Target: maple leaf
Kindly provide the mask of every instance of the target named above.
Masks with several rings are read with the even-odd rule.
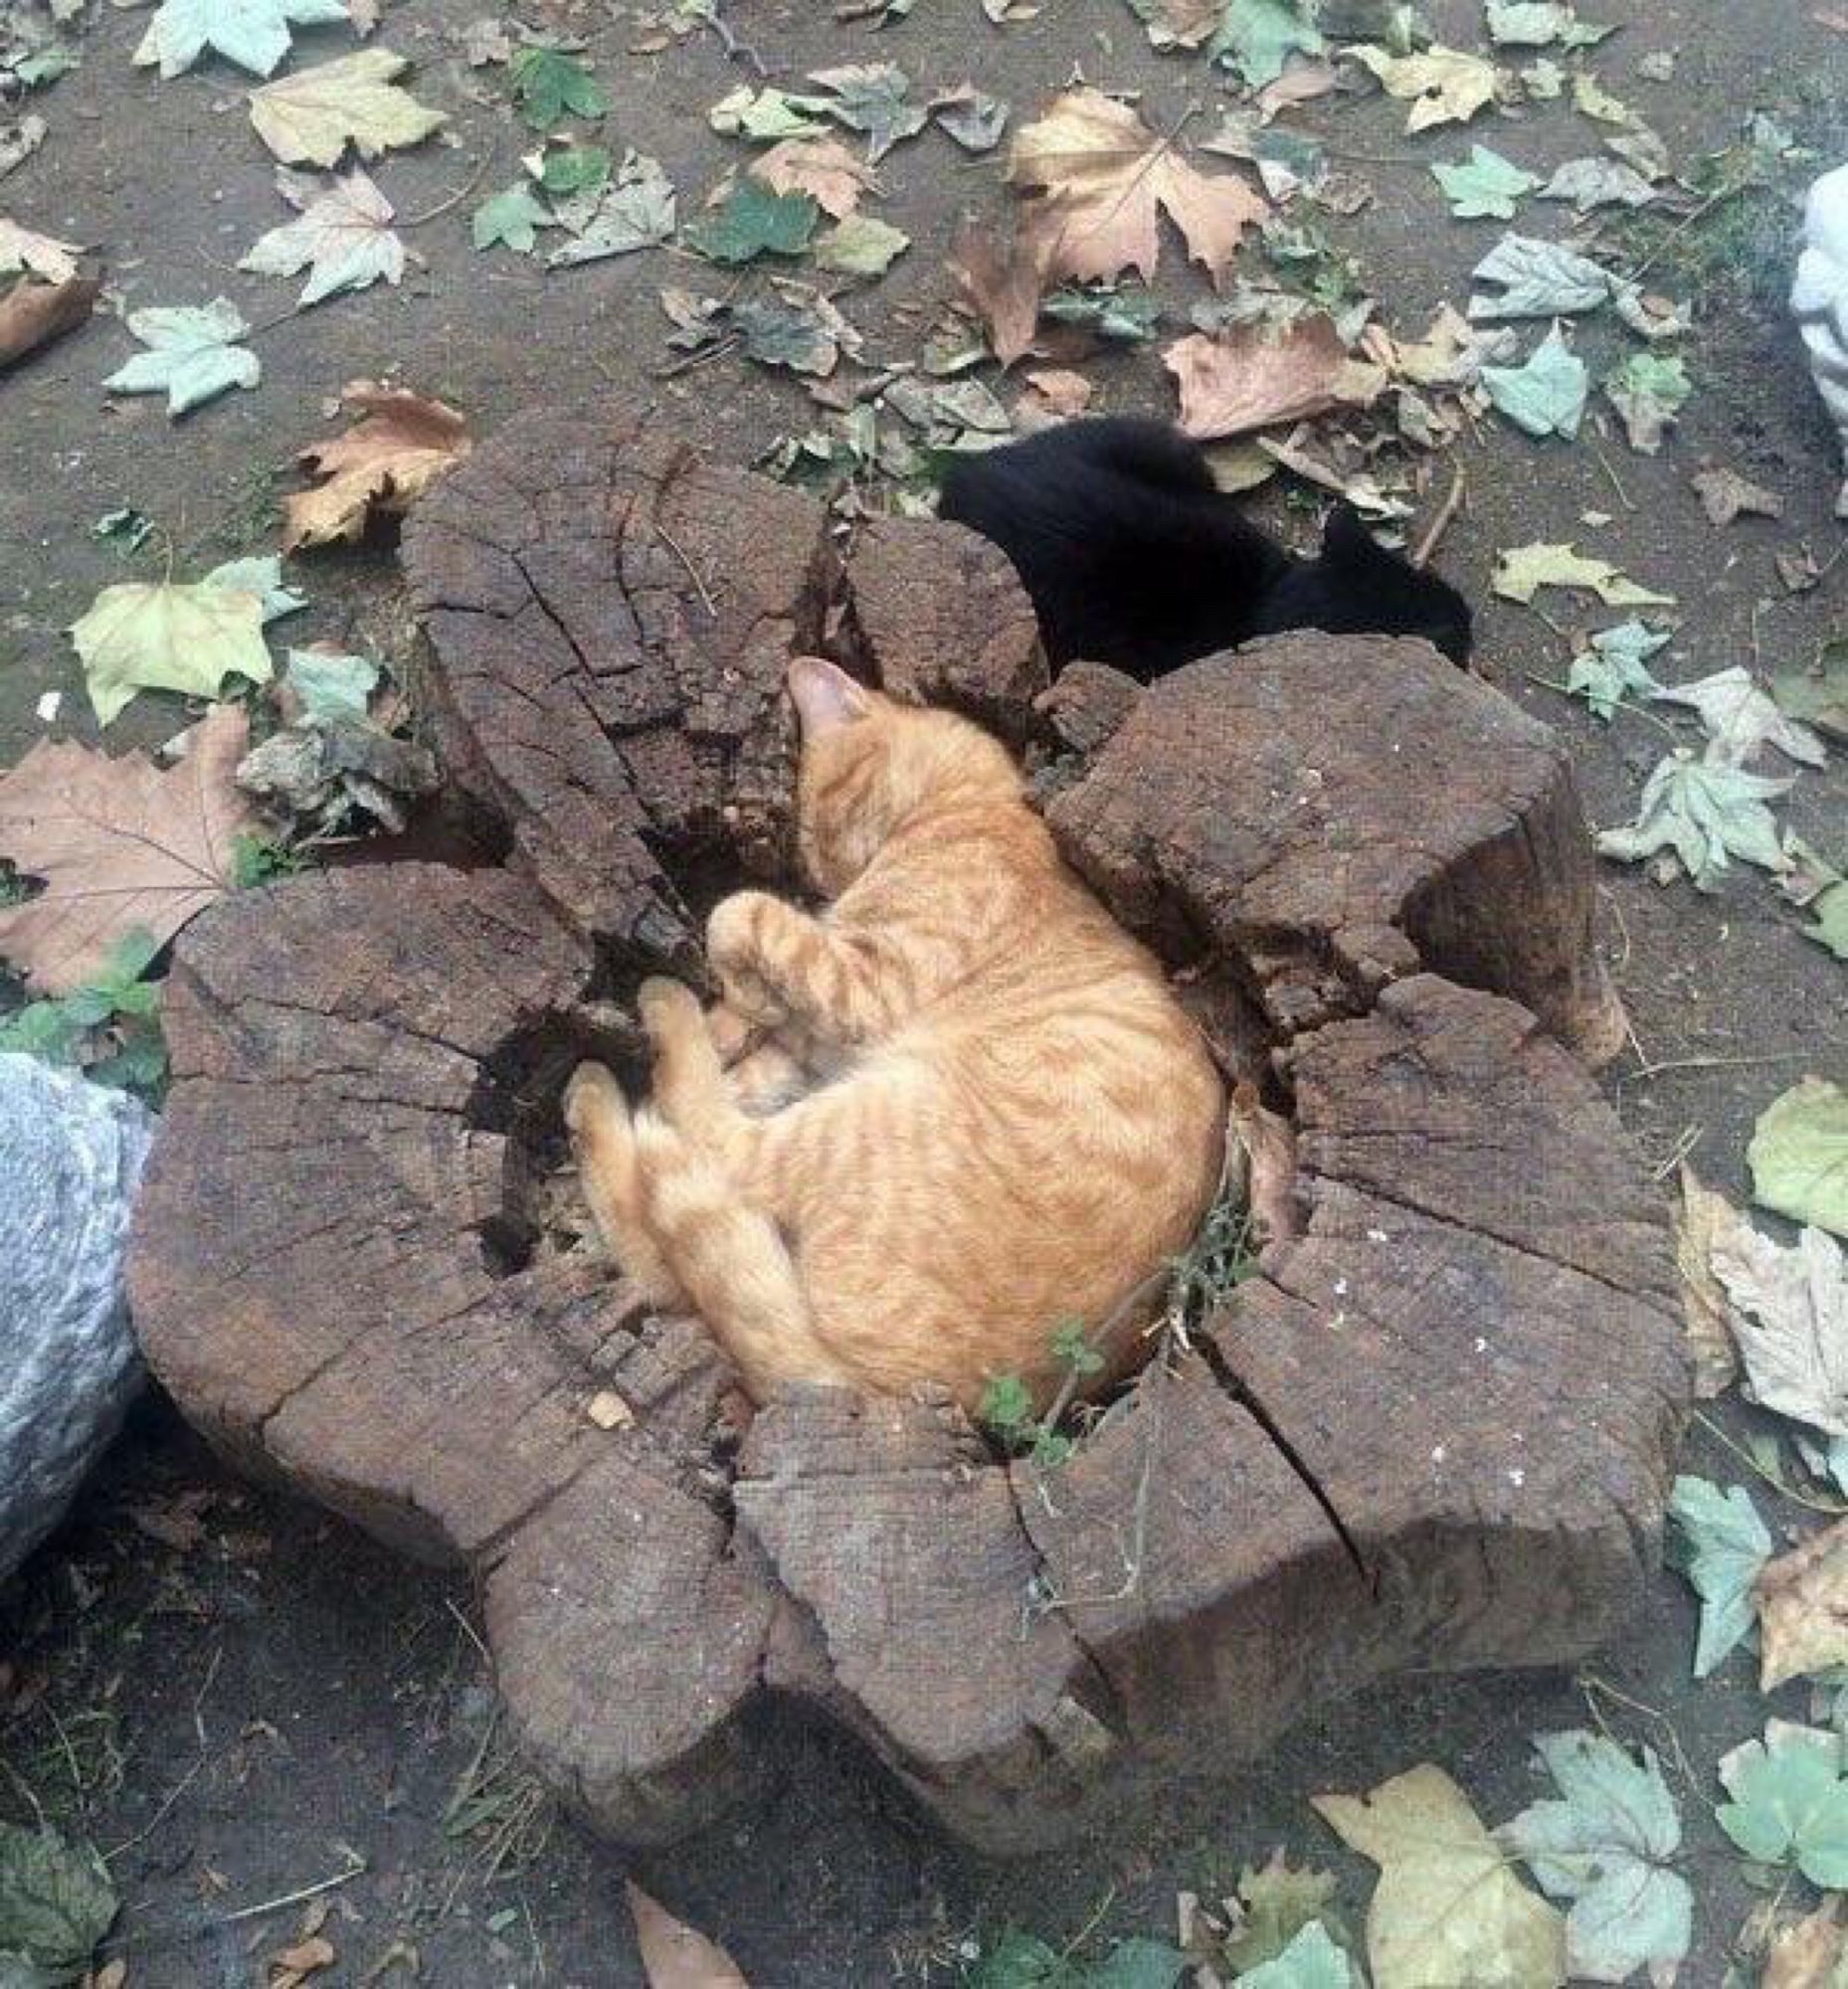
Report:
[[[806,193],[829,215],[838,221],[854,213],[863,192],[879,190],[876,178],[837,138],[790,138],[772,147],[751,163],[747,171],[781,194]]]
[[[1029,226],[1046,245],[1047,273],[1050,277],[1109,280],[1132,267],[1148,281],[1159,259],[1158,215],[1165,210],[1216,285],[1224,277],[1245,230],[1270,212],[1264,198],[1234,176],[1206,176],[1185,161],[1173,139],[1150,131],[1132,107],[1085,86],[1057,97],[1045,115],[1017,133],[1010,162],[1009,180],[1028,197]]]
[[[1696,710],[1710,738],[1705,760],[1715,766],[1738,767],[1748,765],[1767,746],[1804,765],[1821,769],[1828,757],[1821,739],[1805,725],[1787,716],[1742,665],[1733,665],[1689,684],[1656,687],[1649,693],[1654,700],[1684,705]]]
[[[1494,593],[1528,606],[1542,585],[1593,592],[1607,606],[1655,606],[1671,604],[1673,598],[1653,593],[1627,578],[1608,562],[1578,554],[1571,544],[1535,543],[1499,552],[1491,581]]]
[[[536,130],[549,130],[571,115],[594,120],[609,110],[609,98],[588,67],[576,58],[556,49],[528,46],[513,52],[510,72],[525,121]]]
[[[55,283],[68,282],[77,275],[81,246],[37,233],[5,217],[0,217],[0,272],[23,271]]]
[[[204,307],[150,307],[127,314],[126,328],[149,349],[136,355],[101,383],[110,391],[132,394],[165,392],[170,414],[177,416],[235,387],[255,388],[261,379],[261,363],[256,355],[237,343],[249,330],[239,311],[228,299],[220,297]]]
[[[401,514],[424,489],[468,454],[472,447],[462,415],[445,404],[407,390],[358,381],[345,388],[341,399],[362,418],[344,435],[304,450],[298,457],[304,468],[327,479],[315,488],[286,497],[284,549],[361,537],[371,513]]]
[[[1453,216],[1459,219],[1486,218],[1512,219],[1517,199],[1540,186],[1537,178],[1488,147],[1476,143],[1467,162],[1432,162],[1430,169],[1450,203]]]
[[[1792,780],[1760,778],[1730,768],[1702,763],[1679,751],[1664,758],[1644,786],[1635,822],[1620,828],[1600,831],[1595,839],[1599,852],[1623,860],[1642,860],[1660,849],[1671,849],[1699,891],[1713,891],[1735,855],[1773,872],[1787,868],[1774,820],[1763,803],[1788,791]]]
[[[521,253],[530,253],[536,246],[536,230],[552,225],[552,215],[524,183],[515,185],[479,204],[471,217],[470,232],[474,248],[484,251],[502,243]]]
[[[297,301],[303,307],[342,291],[362,289],[381,279],[396,285],[403,275],[406,251],[392,227],[394,209],[363,169],[355,165],[345,175],[325,183],[281,167],[276,180],[282,197],[298,210],[299,218],[265,233],[240,262],[240,270],[290,276],[307,267],[310,275]]]
[[[1848,1520],[1838,1522],[1763,1567],[1757,1578],[1756,1593],[1761,1639],[1760,1690],[1767,1693],[1796,1676],[1833,1671],[1848,1662]],[[1845,1309],[1837,1333],[1848,1333],[1848,1313]],[[1837,1292],[1848,1290],[1837,1277]]]
[[[816,268],[847,274],[874,277],[883,274],[893,261],[910,247],[911,237],[874,217],[855,215],[840,222],[815,243],[814,257]]]
[[[266,603],[260,593],[206,580],[195,584],[127,583],[105,588],[71,630],[99,725],[108,726],[139,688],[165,688],[193,696],[218,697],[225,677],[236,673],[256,682],[269,681],[273,666],[262,635]]]
[[[98,978],[120,940],[138,927],[162,945],[196,914],[233,888],[234,841],[255,819],[249,801],[235,788],[234,769],[248,742],[248,719],[236,706],[218,706],[193,730],[189,752],[177,767],[163,771],[142,754],[115,759],[77,741],[41,741],[0,783],[0,851],[24,874],[45,880],[41,895],[0,910],[0,950],[23,971],[35,993],[65,994]]]
[[[131,60],[138,66],[158,65],[162,77],[169,79],[187,71],[208,48],[251,73],[269,77],[291,45],[290,26],[331,25],[348,21],[344,0],[162,0]]]
[[[1386,383],[1382,369],[1350,360],[1332,320],[1323,314],[1300,317],[1274,331],[1261,324],[1240,324],[1213,336],[1192,333],[1166,348],[1163,362],[1177,381],[1181,403],[1180,424],[1185,434],[1202,441],[1222,438],[1281,423],[1307,419],[1339,406],[1366,405]]]
[[[1032,231],[1017,231],[1005,239],[988,226],[972,220],[964,225],[954,244],[947,267],[962,298],[984,328],[995,357],[1005,369],[1032,348],[1046,275],[1046,243]]]
[[[407,59],[386,49],[369,49],[293,74],[251,92],[250,113],[253,125],[273,153],[285,163],[333,167],[349,140],[363,159],[422,141],[446,121],[445,114],[424,105],[393,81],[407,66]]]
[[[1784,501],[1782,496],[1752,482],[1728,467],[1708,464],[1699,469],[1690,479],[1710,523],[1718,527],[1729,525],[1744,513],[1778,519],[1784,514]]]
[[[1478,56],[1436,46],[1414,56],[1393,56],[1383,48],[1369,45],[1354,48],[1350,53],[1377,77],[1389,94],[1412,101],[1406,128],[1411,133],[1448,121],[1466,122],[1495,97],[1500,73],[1494,65]]]
[[[924,129],[929,111],[909,98],[910,82],[904,72],[892,64],[850,65],[811,73],[809,80],[828,93],[825,97],[797,99],[807,107],[818,108],[866,137],[869,163],[876,164],[897,142]]]
[[[552,218],[575,238],[546,256],[547,267],[565,267],[641,250],[666,241],[674,230],[677,209],[675,189],[658,160],[633,151],[628,151],[614,180],[592,193],[555,206]]]

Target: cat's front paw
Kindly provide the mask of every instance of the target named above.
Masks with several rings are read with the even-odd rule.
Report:
[[[747,890],[733,894],[716,905],[708,920],[706,935],[708,960],[726,1005],[757,1027],[774,1027],[786,1019],[787,1008],[762,972],[761,932],[766,922],[781,913],[780,903],[768,893]]]

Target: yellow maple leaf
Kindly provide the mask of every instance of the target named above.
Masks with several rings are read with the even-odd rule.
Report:
[[[262,634],[264,601],[260,594],[206,582],[127,583],[106,587],[70,631],[85,670],[89,690],[99,724],[107,727],[140,688],[162,688],[202,697],[217,697],[226,676],[237,674],[261,683],[270,680],[274,668]]]
[[[1448,121],[1466,122],[1495,97],[1500,73],[1493,64],[1479,56],[1437,46],[1415,55],[1397,58],[1375,46],[1359,46],[1349,52],[1373,72],[1390,95],[1412,101],[1406,128],[1411,133]]]
[[[251,92],[251,121],[273,153],[286,163],[333,167],[349,142],[365,158],[422,141],[446,121],[445,114],[420,102],[393,81],[408,65],[405,58],[385,49],[368,49],[285,77]]]

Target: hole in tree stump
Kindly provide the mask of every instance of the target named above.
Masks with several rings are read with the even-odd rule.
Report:
[[[133,1301],[150,1359],[186,1413],[228,1453],[408,1548],[473,1568],[508,1714],[536,1763],[581,1816],[624,1840],[659,1843],[749,1802],[818,1716],[853,1731],[951,1831],[996,1851],[1044,1843],[1181,1774],[1235,1768],[1308,1705],[1405,1669],[1571,1662],[1625,1626],[1655,1554],[1686,1382],[1666,1207],[1586,1071],[1620,1022],[1592,951],[1592,858],[1566,753],[1549,731],[1418,643],[1295,634],[1201,662],[1148,689],[1085,665],[1047,691],[1029,610],[1002,557],[956,527],[906,520],[866,526],[843,566],[811,499],[700,457],[649,419],[619,409],[516,421],[424,501],[402,553],[430,640],[417,691],[456,787],[503,863],[474,872],[393,863],[302,877],[220,905],[180,939],[166,1011],[176,1079],[130,1253]],[[779,692],[785,658],[832,634],[836,652],[899,693],[952,703],[1039,753],[1047,816],[1070,862],[1168,960],[1231,1065],[1260,1077],[1290,1120],[1289,1228],[1173,1361],[1146,1368],[1066,1464],[999,1463],[952,1404],[796,1389],[740,1418],[725,1365],[696,1322],[650,1320],[558,1223],[556,1087],[584,1048],[639,1076],[623,999],[642,972],[696,970],[699,904],[733,874],[774,875],[788,845],[792,729]]]

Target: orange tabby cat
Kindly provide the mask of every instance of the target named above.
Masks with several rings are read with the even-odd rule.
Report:
[[[715,907],[706,940],[725,1005],[709,1019],[686,988],[660,979],[644,985],[639,1002],[655,1054],[652,1103],[633,1118],[612,1075],[598,1064],[578,1068],[565,1107],[593,1213],[619,1261],[657,1305],[694,1309],[723,1343],[758,1397],[785,1380],[831,1380],[888,1392],[936,1380],[974,1408],[990,1376],[1017,1373],[1043,1398],[1059,1377],[1051,1338],[1074,1319],[1094,1331],[1194,1233],[1215,1189],[1223,1157],[1224,1097],[1215,1066],[1150,954],[1118,928],[1060,859],[1005,748],[960,716],[898,705],[819,658],[797,658],[788,674],[803,733],[797,827],[804,867],[831,905],[817,917],[762,891],[740,891]],[[735,1042],[740,1017],[794,1050],[804,1071],[825,1073],[793,1101],[752,1117],[724,1073],[714,1027]],[[1136,1333],[1115,1331],[1102,1380],[1134,1356]]]

